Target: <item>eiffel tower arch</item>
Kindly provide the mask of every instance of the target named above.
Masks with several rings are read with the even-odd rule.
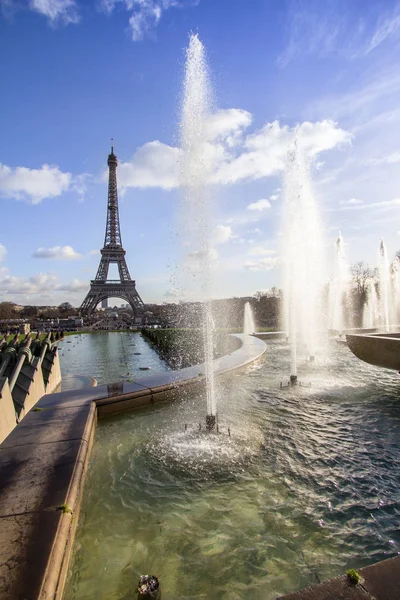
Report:
[[[107,162],[109,170],[108,199],[106,229],[104,245],[101,251],[101,258],[95,279],[90,281],[90,289],[81,306],[79,311],[82,316],[88,316],[93,313],[99,303],[106,299],[113,297],[120,298],[130,304],[135,316],[142,312],[144,304],[136,289],[136,283],[131,278],[125,258],[126,253],[122,246],[119,217],[116,173],[118,162],[112,146]],[[109,267],[111,263],[118,265],[119,280],[108,280]]]

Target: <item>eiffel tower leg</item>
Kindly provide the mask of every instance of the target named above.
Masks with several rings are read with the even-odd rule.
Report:
[[[125,297],[127,302],[128,302],[132,309],[134,314],[139,314],[143,311],[144,305],[142,300],[137,292],[136,293],[136,294],[127,292],[129,293],[125,293]]]
[[[97,294],[89,291],[80,308],[80,312],[81,316],[88,316],[94,312],[96,308],[96,306],[100,303],[102,298]]]

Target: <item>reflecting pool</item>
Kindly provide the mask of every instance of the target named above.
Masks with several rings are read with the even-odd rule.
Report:
[[[149,373],[169,370],[169,366],[163,361],[155,350],[136,332],[96,332],[88,334],[79,334],[66,337],[58,343],[62,376],[67,380],[66,376],[77,375],[90,375],[97,380],[98,385],[125,380],[133,380],[137,377],[145,375],[144,368],[150,367]]]
[[[205,400],[198,397],[184,398],[171,405],[162,405],[99,422],[89,469],[66,593],[67,600],[132,600],[139,574],[150,573],[159,576],[164,600],[192,599],[217,600],[271,600],[284,593],[397,554],[400,550],[399,518],[400,514],[400,383],[398,374],[372,367],[357,360],[345,346],[332,342],[330,356],[325,362],[300,365],[299,379],[313,386],[279,389],[280,380],[287,379],[290,363],[288,346],[283,341],[270,341],[264,362],[225,383],[220,390],[219,417],[222,433],[205,435],[195,424],[204,420]]]

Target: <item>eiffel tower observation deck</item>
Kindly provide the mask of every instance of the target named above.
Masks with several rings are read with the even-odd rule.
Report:
[[[136,283],[131,278],[125,258],[126,253],[122,245],[119,217],[116,170],[117,170],[118,161],[112,146],[107,162],[109,169],[107,216],[104,246],[101,250],[101,259],[95,279],[90,281],[90,289],[80,308],[80,314],[85,317],[93,313],[99,303],[108,298],[115,297],[122,299],[129,303],[135,316],[140,314],[144,306],[143,302],[136,289]],[[118,264],[119,280],[108,280],[108,274],[110,263]]]

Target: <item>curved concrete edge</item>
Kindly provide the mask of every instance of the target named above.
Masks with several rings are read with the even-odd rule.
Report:
[[[65,505],[69,508],[71,512],[62,513],[43,581],[39,597],[45,599],[52,598],[61,600],[65,584],[69,562],[78,521],[84,484],[90,453],[94,439],[96,420],[96,408],[94,402],[90,407],[81,443],[77,456],[66,497]]]
[[[288,335],[288,333],[284,331],[271,331],[269,332],[256,332],[252,334],[250,334],[262,340],[281,339],[286,339]]]
[[[204,385],[204,365],[197,365],[187,369],[142,377],[133,383],[123,382],[83,389],[45,395],[0,446],[0,596],[2,600],[13,600],[20,598],[47,600],[62,600],[63,593],[79,512],[86,471],[95,432],[97,416],[130,410],[161,401],[174,399],[183,386],[195,392]],[[215,374],[222,376],[247,366],[260,358],[266,350],[266,345],[259,339],[237,334],[242,343],[239,349],[213,362]],[[71,512],[59,510],[62,505],[67,505]]]
[[[390,334],[379,334],[368,335],[358,334],[346,335],[346,340],[349,348],[357,358],[367,363],[375,366],[400,371],[400,334],[396,333]]]
[[[43,396],[38,404],[38,408],[72,407],[95,402],[100,416],[141,407],[145,405],[175,397],[177,392],[182,386],[195,388],[199,388],[204,381],[205,373],[205,363],[174,371],[167,371],[139,377],[133,382],[119,382],[88,388],[55,393]],[[212,361],[215,375],[219,376],[232,371],[245,368],[250,364],[258,360],[265,352],[267,348],[265,342],[255,337],[243,334],[230,334],[241,341],[241,347],[229,354]]]

